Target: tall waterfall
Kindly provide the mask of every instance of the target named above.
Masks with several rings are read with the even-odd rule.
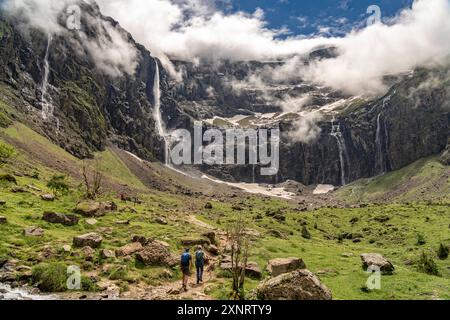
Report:
[[[340,162],[341,172],[341,183],[342,185],[346,185],[346,162],[349,159],[347,150],[344,137],[342,134],[341,129],[340,123],[336,124],[335,123],[335,119],[333,119],[332,123],[332,127],[331,136],[332,136],[336,139],[339,151]]]
[[[160,72],[158,63],[155,59],[156,70],[155,73],[153,93],[154,95],[154,111],[153,115],[156,123],[156,127],[159,135],[163,138],[164,142],[165,154],[165,163],[168,167],[170,164],[170,138],[162,118],[161,111],[161,101],[160,78]]]
[[[59,133],[60,126],[60,122],[58,118],[54,116],[54,107],[53,103],[52,98],[48,93],[50,69],[49,57],[52,40],[52,36],[50,33],[48,36],[46,51],[44,59],[44,71],[41,88],[41,106],[42,110],[41,113],[43,120],[47,121],[51,119],[55,120],[56,124],[56,133]]]
[[[390,96],[383,100],[382,110],[377,117],[377,124],[375,144],[376,144],[376,151],[375,168],[382,174],[386,173],[387,169],[387,164],[386,155],[388,144],[388,132],[386,122],[381,120],[386,106],[386,103],[390,101]]]

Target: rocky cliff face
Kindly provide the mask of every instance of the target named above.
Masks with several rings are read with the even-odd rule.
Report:
[[[153,115],[155,103],[155,78],[158,64],[161,93],[161,107],[162,119],[169,129],[192,128],[193,121],[223,117],[219,123],[212,121],[209,126],[227,125],[227,119],[241,114],[241,126],[258,126],[263,114],[271,114],[262,126],[279,126],[283,135],[280,153],[281,167],[277,177],[261,177],[257,166],[203,167],[205,171],[224,179],[251,182],[277,183],[290,179],[307,184],[328,183],[338,185],[400,168],[421,158],[441,153],[448,143],[450,118],[449,95],[450,80],[448,70],[417,70],[413,75],[396,82],[386,96],[370,101],[351,98],[339,92],[305,83],[300,79],[279,79],[272,81],[266,71],[284,64],[280,62],[226,62],[202,64],[174,61],[174,65],[182,72],[182,82],[171,79],[159,62],[112,19],[102,16],[97,6],[81,3],[83,37],[76,31],[69,31],[52,37],[38,30],[18,31],[17,21],[0,13],[0,99],[6,103],[0,105],[1,118],[13,118],[25,122],[78,157],[87,157],[111,143],[149,160],[164,160],[164,142],[158,133]],[[94,59],[81,50],[79,44],[87,40],[100,43],[109,37],[104,28],[113,28],[137,53],[134,74],[123,72],[113,75],[99,69]],[[323,117],[317,121],[318,136],[308,143],[294,141],[289,134],[295,127],[295,123],[305,115],[299,111],[312,111],[333,106],[333,112],[325,112]],[[309,95],[308,109],[283,111],[287,99],[300,99],[305,94]],[[304,60],[332,58],[336,52],[331,49],[320,49]],[[254,73],[264,80],[264,86],[255,78]]]

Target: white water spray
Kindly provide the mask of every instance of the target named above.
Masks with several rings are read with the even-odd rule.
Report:
[[[153,93],[154,95],[154,118],[156,123],[156,127],[159,135],[163,138],[164,142],[165,154],[165,162],[166,166],[170,167],[170,136],[167,132],[165,125],[162,119],[161,110],[161,102],[160,79],[160,72],[158,63],[155,59],[156,70],[155,73]]]
[[[346,185],[346,160],[348,160],[349,159],[345,142],[345,140],[342,134],[341,129],[340,123],[336,124],[335,123],[335,119],[333,119],[332,122],[332,127],[331,136],[332,136],[336,139],[339,151],[340,162],[341,172],[341,181],[342,185]]]
[[[385,121],[382,124],[382,118],[387,102],[389,102],[391,97],[389,96],[383,100],[383,104],[381,112],[377,115],[377,124],[375,144],[376,144],[376,169],[380,169],[380,174],[386,173],[387,169],[387,165],[386,160],[385,153],[387,149],[388,137],[387,127]],[[384,125],[384,130],[382,129]]]

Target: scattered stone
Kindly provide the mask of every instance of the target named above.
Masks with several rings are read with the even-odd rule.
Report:
[[[101,252],[101,256],[104,260],[105,259],[115,258],[116,256],[114,252],[114,251],[107,249],[103,249]]]
[[[101,244],[103,240],[103,239],[99,234],[95,233],[91,233],[79,236],[73,238],[73,245],[76,247],[83,247],[88,246],[92,248],[98,248]]]
[[[25,193],[28,191],[25,188],[21,187],[15,187],[11,189],[11,192],[14,193]]]
[[[144,250],[139,251],[136,255],[137,260],[148,266],[167,266],[171,267],[178,264],[178,260],[177,256],[173,255],[167,247],[163,246],[160,242],[156,241],[151,241],[142,249]]]
[[[7,222],[7,218],[3,216],[0,216],[0,224],[6,224]]]
[[[304,269],[307,267],[306,266],[302,259],[296,258],[280,258],[276,259],[270,260],[267,268],[272,277],[275,277],[281,274],[287,273],[300,269]]]
[[[213,245],[208,245],[207,247],[206,245],[206,250],[210,253],[214,255],[219,255],[220,253],[220,252],[217,246]]]
[[[52,212],[45,212],[42,219],[47,222],[57,224],[61,224],[65,226],[73,226],[79,223],[79,219],[77,216],[73,215],[63,214]]]
[[[45,195],[41,195],[41,198],[42,200],[51,202],[55,200],[56,196],[55,198],[55,195],[51,194],[43,194]]]
[[[32,190],[37,192],[41,192],[42,190],[33,185],[27,185],[28,188]]]
[[[24,230],[24,235],[30,237],[40,237],[44,235],[44,230],[41,228],[34,226],[30,227],[29,227]]]
[[[16,184],[17,186],[17,181],[15,177],[13,175],[9,174],[0,174],[0,181],[5,181]]]
[[[82,248],[82,252],[83,256],[84,257],[86,261],[92,262],[94,260],[95,250],[89,246],[86,246]]]
[[[342,253],[341,256],[347,258],[353,257],[355,255],[352,253]]]
[[[143,247],[141,243],[139,242],[134,242],[130,244],[128,244],[116,250],[116,255],[119,257],[124,256],[128,256],[133,254],[143,249]]]
[[[111,212],[117,210],[117,205],[113,202],[100,202],[90,201],[86,201],[84,202],[80,202],[76,207],[73,212],[76,213],[86,217],[97,217],[104,216],[106,212]]]
[[[161,225],[166,225],[168,224],[167,220],[161,217],[156,217],[158,218],[155,218],[154,222]]]
[[[361,255],[361,259],[363,263],[363,269],[366,270],[370,267],[373,266],[379,267],[382,273],[382,274],[391,275],[395,269],[391,262],[389,261],[384,257],[380,254],[374,253],[370,253],[368,254],[363,254]]]
[[[71,245],[64,245],[62,248],[64,252],[69,253],[70,253],[72,249]]]
[[[180,244],[186,247],[191,247],[199,245],[210,245],[211,243],[209,239],[203,238],[196,238],[198,239],[193,238],[191,239],[182,239]]]
[[[4,200],[0,200],[0,206],[5,206],[7,202]]]
[[[280,275],[274,278],[269,279],[260,284],[256,290],[257,297],[261,300],[332,300],[332,292],[324,285],[320,281],[313,273],[305,269],[303,269]]]
[[[120,225],[128,225],[130,224],[130,220],[118,220],[120,221],[116,221],[115,224]]]
[[[87,222],[85,223],[91,226],[93,226],[97,224],[98,222],[99,221],[93,218],[89,218],[91,219],[87,219],[85,222]]]
[[[209,210],[213,209],[213,205],[209,202],[207,202],[205,206],[205,209]]]

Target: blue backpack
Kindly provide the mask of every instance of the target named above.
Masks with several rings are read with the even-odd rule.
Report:
[[[181,265],[186,267],[189,266],[191,258],[191,255],[188,253],[186,252],[182,254],[181,259]]]

